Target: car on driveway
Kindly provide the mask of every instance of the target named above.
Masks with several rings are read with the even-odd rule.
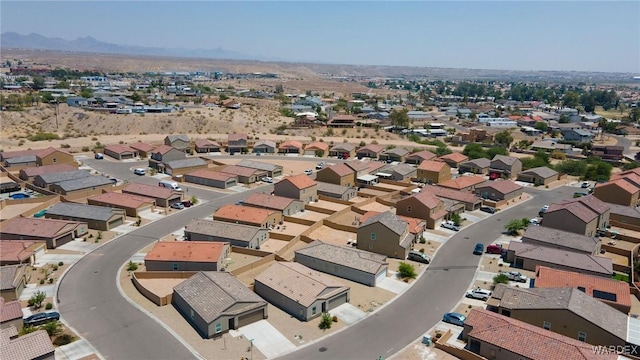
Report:
[[[460,226],[454,225],[456,224],[451,221],[446,221],[441,224],[441,227],[455,231],[459,231],[460,230]]]
[[[319,162],[318,164],[317,162],[316,169],[318,170],[323,169],[325,165],[325,163],[323,162]]]
[[[179,203],[174,203],[169,206],[173,209],[181,210],[185,208],[185,207],[181,202]]]
[[[192,206],[193,205],[191,201],[192,200],[184,200],[180,203],[185,207],[187,207],[187,208]]]
[[[482,206],[479,210],[487,213],[494,214],[496,211],[496,209],[492,207],[486,206]]]
[[[94,158],[97,159],[103,159],[104,157],[105,156],[101,153],[95,153]]]
[[[491,298],[491,291],[483,289],[479,288],[477,288],[466,292],[465,297],[470,298],[486,301],[490,296]]]
[[[57,312],[44,312],[35,314],[23,319],[24,326],[36,326],[44,324],[52,321],[56,321],[60,319],[60,314]]]
[[[549,205],[543,205],[541,209],[540,209],[538,214],[541,218],[544,214],[549,209]]]
[[[146,169],[142,168],[137,168],[133,170],[134,174],[143,176],[144,175],[146,174]]]
[[[541,219],[535,218],[531,218],[533,219],[530,219],[529,223],[532,225],[537,226],[541,224]]]
[[[581,184],[581,188],[589,188],[590,184],[588,182],[584,182]]]
[[[444,322],[460,326],[463,326],[466,319],[466,316],[459,313],[451,312],[449,313],[445,313],[443,316],[443,320]]]
[[[502,254],[505,250],[501,244],[490,244],[492,245],[488,245],[486,249],[486,252],[490,254]]]
[[[304,174],[307,175],[311,175],[313,174],[313,170],[309,169],[308,169],[304,171]]]
[[[484,251],[484,245],[481,243],[477,243],[474,248],[473,254],[478,255],[482,255]]]
[[[420,251],[411,250],[408,255],[406,259],[411,260],[422,263],[429,264],[431,260],[428,256],[423,253],[419,252]]]
[[[506,272],[500,272],[505,275],[509,278],[509,280],[518,282],[525,283],[527,282],[528,278],[517,271],[510,271]]]
[[[261,181],[267,183],[273,183],[273,178],[265,176],[261,178]]]

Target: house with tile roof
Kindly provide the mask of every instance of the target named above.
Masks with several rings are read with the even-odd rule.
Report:
[[[569,232],[542,226],[528,226],[520,242],[527,244],[538,245],[558,249],[594,255],[599,255],[601,247],[601,240],[597,237],[591,237],[576,233]]]
[[[483,183],[487,180],[483,177],[479,176],[457,176],[459,177],[438,183],[437,186],[455,190],[469,192],[473,193],[475,191],[475,187]]]
[[[473,308],[468,315],[464,323],[462,338],[466,342],[468,350],[484,358],[499,360],[518,360],[522,359],[547,360],[620,360],[617,354],[594,354],[593,345],[549,331],[540,327],[480,308]]]
[[[18,300],[27,284],[27,273],[28,269],[26,264],[18,264],[16,265],[8,265],[0,267],[0,296],[7,301],[11,301]]]
[[[50,147],[40,151],[36,154],[36,164],[39,166],[43,166],[57,164],[65,163],[72,164],[76,165],[73,155],[63,150],[52,148],[54,147]]]
[[[182,175],[199,170],[204,170],[208,169],[208,162],[203,159],[199,157],[191,157],[193,158],[188,158],[166,162],[164,164],[164,173],[171,175]]]
[[[498,180],[494,181],[487,181],[482,184],[476,185],[475,190],[476,196],[494,201],[512,200],[521,196],[523,191],[523,187],[510,180]]]
[[[300,174],[293,176],[289,176],[274,184],[274,189],[273,193],[278,196],[285,197],[302,201],[305,204],[318,201],[317,184],[315,180],[304,174]]]
[[[164,207],[168,207],[172,204],[177,203],[182,201],[182,193],[168,188],[138,183],[129,183],[126,187],[121,190],[123,194],[131,194],[154,199],[156,206]]]
[[[477,174],[481,175],[485,175],[489,173],[490,166],[491,164],[491,160],[484,158],[478,158],[461,163],[458,167],[460,174],[469,173]]]
[[[219,167],[211,169],[211,171],[215,171],[232,176],[234,176],[238,179],[237,181],[238,183],[249,184],[255,183],[261,176],[266,176],[266,172],[261,171],[253,168],[242,167],[234,165],[224,165]]]
[[[268,229],[255,226],[239,224],[229,222],[203,219],[193,219],[185,226],[185,239],[189,241],[227,242],[236,247],[243,247],[255,249],[259,249],[261,244],[270,238]]]
[[[570,287],[558,288],[517,288],[498,283],[487,301],[487,309],[520,321],[581,341],[594,345],[618,345],[623,346],[627,344],[628,324],[629,317],[625,314],[575,288]]]
[[[155,200],[151,198],[128,194],[112,192],[106,192],[102,194],[92,196],[87,199],[87,204],[96,206],[116,208],[125,210],[126,216],[137,217],[143,212],[151,211],[155,206]]]
[[[390,164],[386,165],[371,173],[380,178],[393,180],[396,181],[400,181],[411,180],[417,176],[417,171],[416,167],[406,163],[400,163],[398,164]],[[377,162],[371,162],[378,165],[383,163]]]
[[[244,200],[242,204],[244,206],[251,206],[271,210],[279,211],[285,216],[289,216],[304,210],[304,204],[302,201],[286,197],[261,193],[254,193]]]
[[[464,204],[464,209],[468,211],[473,211],[479,209],[482,205],[482,199],[469,192],[456,190],[448,188],[435,185],[425,185],[421,190],[421,192],[428,192],[443,200],[447,200]]]
[[[406,158],[411,152],[405,148],[401,147],[395,147],[393,148],[382,151],[379,155],[379,159],[383,161],[390,162],[405,162]]]
[[[434,160],[425,160],[420,163],[417,169],[417,177],[418,181],[423,183],[430,184],[436,184],[442,182],[447,181],[451,179],[451,167],[445,162]]]
[[[283,167],[280,165],[262,162],[252,160],[248,159],[244,159],[235,165],[248,168],[257,170],[261,172],[266,173],[266,176],[273,177],[277,177],[283,175]]]
[[[542,266],[537,266],[535,274],[535,278],[532,283],[534,288],[575,288],[596,299],[620,311],[624,314],[630,314],[632,304],[630,290],[628,283],[613,279],[583,274]]]
[[[295,262],[282,262],[278,261],[254,278],[254,291],[264,299],[301,321],[308,321],[320,316],[323,312],[329,312],[338,306],[350,302],[350,288],[342,283],[322,273]]]
[[[455,152],[448,154],[438,157],[438,160],[446,162],[451,168],[458,168],[460,164],[461,164],[469,160],[468,156],[458,152]]]
[[[422,161],[427,160],[434,160],[436,157],[436,155],[430,151],[424,150],[425,151],[420,151],[412,153],[411,154],[407,156],[405,161],[410,164],[412,164],[419,165]]]
[[[69,172],[76,171],[78,168],[72,164],[62,163],[63,164],[58,164],[41,166],[29,167],[21,169],[19,173],[19,179],[26,181],[32,181],[36,176],[55,173]]]
[[[108,231],[123,224],[126,219],[126,214],[124,209],[83,204],[68,202],[63,202],[54,205],[46,210],[45,217],[47,219],[65,220],[86,223],[89,228],[104,231]]]
[[[183,152],[188,152],[191,148],[191,141],[187,134],[179,134],[177,135],[169,135],[165,137],[164,141],[164,145],[172,147]]]
[[[375,253],[398,259],[405,259],[411,249],[412,243],[416,240],[415,235],[409,232],[408,222],[389,211],[369,217],[361,223],[357,231],[357,247],[358,249]]]
[[[361,176],[366,175],[368,175],[370,172],[372,162],[367,162],[357,160],[354,160],[350,161],[343,163],[350,168],[355,172],[355,175],[356,179]]]
[[[290,153],[298,154],[302,153],[303,149],[303,145],[301,142],[294,140],[284,140],[278,147],[278,152],[287,154]]]
[[[329,152],[329,156],[332,157],[338,157],[340,156],[344,158],[350,158],[354,156],[355,156],[356,147],[354,144],[348,143],[340,143],[330,148]]]
[[[153,247],[145,256],[144,261],[146,271],[219,271],[225,268],[225,261],[229,256],[231,251],[230,244],[226,242],[194,241],[158,241]]]
[[[348,186],[342,186],[330,183],[319,181],[317,181],[318,187],[317,193],[319,197],[322,196],[341,200],[348,201],[353,198],[357,195],[357,188]]]
[[[273,228],[282,222],[283,217],[281,212],[270,210],[247,206],[228,204],[219,208],[213,215],[213,220],[223,221],[231,223],[255,226],[265,228]]]
[[[19,300],[8,301],[1,297],[0,298],[0,328],[1,330],[14,327],[19,333],[23,326],[23,316],[22,308],[21,304]]]
[[[128,146],[137,151],[138,151],[139,156],[144,159],[144,158],[148,158],[155,148],[155,146],[150,144],[145,143],[138,141],[138,142],[130,144]]]
[[[231,274],[226,272],[201,272],[195,274],[175,287],[172,296],[172,304],[198,332],[203,338],[214,338],[220,336],[224,333],[266,318],[268,317],[267,302],[249,289]]]
[[[55,360],[55,349],[48,334],[45,330],[39,330],[23,335],[19,336],[18,330],[14,326],[0,330],[0,347],[3,357],[14,360],[31,360],[35,359],[42,360]]]
[[[403,216],[420,218],[426,220],[426,227],[429,229],[433,229],[439,226],[447,215],[447,211],[444,202],[432,193],[425,191],[407,197],[396,202],[396,214]]]
[[[221,151],[221,145],[217,142],[212,140],[206,139],[196,139],[195,142],[195,152],[198,153],[220,153]]]
[[[610,210],[610,206],[603,202],[593,195],[589,195],[556,203],[550,205],[548,210],[544,213],[544,217],[541,226],[550,227],[557,229],[586,235],[587,236],[595,236],[597,230],[606,228],[609,224]]]
[[[551,168],[544,166],[522,171],[517,177],[517,180],[520,181],[531,183],[535,185],[547,185],[550,183],[559,179],[559,173]]]
[[[316,172],[316,180],[319,182],[323,182],[337,185],[345,187],[351,187],[355,186],[355,171],[345,164],[344,163],[340,163],[334,165],[328,166]]]
[[[426,228],[426,221],[422,219],[398,215],[396,216],[408,224],[408,231],[413,235],[415,239],[420,239],[423,235],[424,231]],[[358,218],[360,224],[364,223],[371,217],[381,214],[380,212],[372,211],[368,211]]]
[[[640,210],[636,207],[631,207],[622,205],[612,204],[607,204],[611,207],[610,214],[610,221],[611,225],[623,228],[637,231],[640,230]]]
[[[305,247],[295,251],[295,261],[312,269],[335,276],[343,278],[370,286],[375,286],[386,278],[388,265],[386,256],[350,247],[339,246],[316,240]]]
[[[489,170],[489,174],[496,174],[499,176],[507,178],[517,178],[518,174],[522,171],[522,163],[519,158],[501,155],[495,155],[491,161]]]
[[[360,148],[356,151],[356,155],[359,159],[366,158],[377,159],[382,152],[384,151],[384,147],[380,145],[376,144],[369,144]]]
[[[36,258],[37,258],[45,254],[46,248],[46,242],[41,240],[0,240],[0,266],[23,264],[31,265],[35,264]]]
[[[593,195],[604,202],[613,204],[634,207],[640,204],[640,176],[634,173],[630,173],[620,177],[613,178],[609,181],[604,183],[596,183],[593,191]]]
[[[138,157],[138,151],[126,145],[117,144],[113,144],[105,147],[103,151],[105,155],[109,156],[117,160],[134,159]]]
[[[184,174],[184,181],[191,183],[207,186],[218,188],[225,189],[236,186],[238,183],[238,177],[234,175],[217,171],[210,169],[206,168],[197,170]]]
[[[327,155],[329,150],[329,145],[323,142],[312,142],[306,145],[304,149],[304,155],[311,155],[323,157]]]
[[[155,169],[159,171],[164,172],[165,164],[171,161],[186,159],[186,154],[185,152],[167,145],[160,145],[151,152],[148,164],[150,168]]]
[[[512,240],[509,244],[506,257],[506,261],[513,264],[514,267],[534,272],[537,266],[544,266],[596,276],[610,277],[614,274],[612,261],[610,258],[592,255],[582,252],[571,251],[533,244],[529,244]]]
[[[275,142],[270,140],[265,140],[261,139],[261,140],[256,141],[253,146],[252,152],[254,153],[267,154],[272,154],[276,152],[277,148],[277,146]]]
[[[247,152],[248,148],[248,135],[244,133],[234,133],[232,134],[228,134],[227,147],[227,151],[229,154],[238,153],[242,153]]]
[[[86,223],[72,221],[37,218],[15,217],[0,223],[0,240],[36,240],[45,241],[48,249],[53,249],[66,243],[76,238],[80,238],[88,233],[88,227]]]

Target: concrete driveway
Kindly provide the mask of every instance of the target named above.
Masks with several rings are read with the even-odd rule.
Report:
[[[92,242],[83,241],[79,239],[75,239],[74,241],[71,241],[61,246],[57,247],[57,249],[75,251],[87,253],[93,250],[100,245]]]
[[[85,254],[53,254],[49,253],[42,256],[36,259],[35,267],[41,267],[47,264],[57,264],[60,262],[67,264],[74,263],[80,260]]]
[[[235,337],[241,334],[249,341],[253,340],[253,346],[259,350],[266,358],[270,359],[286,353],[296,349],[296,346],[291,342],[266,320],[261,320],[242,327],[235,331],[230,331],[230,334]]]
[[[387,277],[381,281],[375,286],[397,294],[401,293],[409,288],[409,284],[395,278],[396,273],[388,270],[388,274],[392,275]]]
[[[367,316],[367,314],[356,307],[348,303],[345,303],[331,310],[330,313],[333,316],[337,316],[339,320],[349,325],[354,323]]]
[[[90,343],[83,339],[79,339],[69,344],[62,346],[56,348],[55,353],[55,359],[62,360],[68,360],[81,359],[92,355],[98,358],[102,359],[102,358],[91,345]]]
[[[26,301],[30,299],[32,295],[39,291],[45,292],[47,297],[55,297],[55,285],[43,285],[37,286],[34,284],[27,284],[20,295],[19,300]]]

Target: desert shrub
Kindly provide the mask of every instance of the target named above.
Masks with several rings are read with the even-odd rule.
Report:
[[[46,311],[47,310],[51,310],[53,308],[53,304],[48,302],[45,306]]]
[[[323,313],[321,317],[321,322],[320,320],[319,328],[324,331],[325,330],[330,329],[332,325],[332,318],[330,314],[328,313]]]
[[[43,132],[39,132],[34,135],[30,136],[28,139],[33,142],[39,141],[54,140],[59,139],[58,135],[54,133]]]
[[[334,315],[332,318],[332,321],[337,323],[338,321],[338,317]]]
[[[398,269],[398,272],[402,278],[411,279],[412,279],[416,278],[417,274],[416,274],[414,266],[410,264],[404,262],[400,262]]]
[[[74,341],[75,339],[72,335],[68,334],[63,334],[59,336],[53,341],[53,344],[57,346],[61,346],[66,345]]]
[[[63,266],[64,264],[61,260],[58,264],[58,266]]]
[[[72,148],[71,147],[71,145],[67,144],[61,144],[60,147],[64,149]]]
[[[494,284],[508,284],[509,282],[509,278],[504,274],[499,274],[495,276],[494,275],[493,280]]]
[[[127,271],[136,271],[138,269],[138,265],[132,261],[130,261],[127,266]]]

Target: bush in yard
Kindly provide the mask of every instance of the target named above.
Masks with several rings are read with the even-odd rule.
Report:
[[[51,310],[53,308],[53,304],[48,302],[45,307],[46,310]]]
[[[66,345],[74,341],[75,339],[72,335],[68,334],[63,334],[59,336],[53,341],[53,344],[57,346],[61,346]]]
[[[509,282],[509,278],[504,274],[499,274],[493,277],[493,281],[495,285],[500,284],[508,284]]]
[[[33,307],[37,309],[41,307],[42,306],[42,302],[46,299],[46,293],[42,291],[36,291],[38,292],[34,293],[28,301],[28,305]]]
[[[400,262],[398,270],[398,272],[402,278],[412,279],[416,278],[417,274],[416,273],[413,265],[404,262]]]
[[[58,321],[50,321],[40,327],[44,330],[46,330],[49,336],[53,336],[57,334],[61,331],[62,324]]]
[[[337,323],[338,321],[338,317],[334,315],[332,318],[332,321]]]
[[[45,281],[44,279],[40,279],[39,284],[42,285],[46,282]]]
[[[426,243],[426,238],[425,240],[424,236],[421,236],[419,242],[422,244]]]
[[[138,265],[132,261],[128,262],[127,271],[136,271],[138,269]]]
[[[321,317],[321,322],[320,320],[319,328],[324,331],[331,328],[332,324],[332,318],[330,314],[328,313],[323,313]]]
[[[58,264],[58,266],[63,266],[64,264],[61,260]]]
[[[39,330],[39,328],[32,326],[23,326],[19,333],[20,335],[24,335],[28,334],[37,330]]]

